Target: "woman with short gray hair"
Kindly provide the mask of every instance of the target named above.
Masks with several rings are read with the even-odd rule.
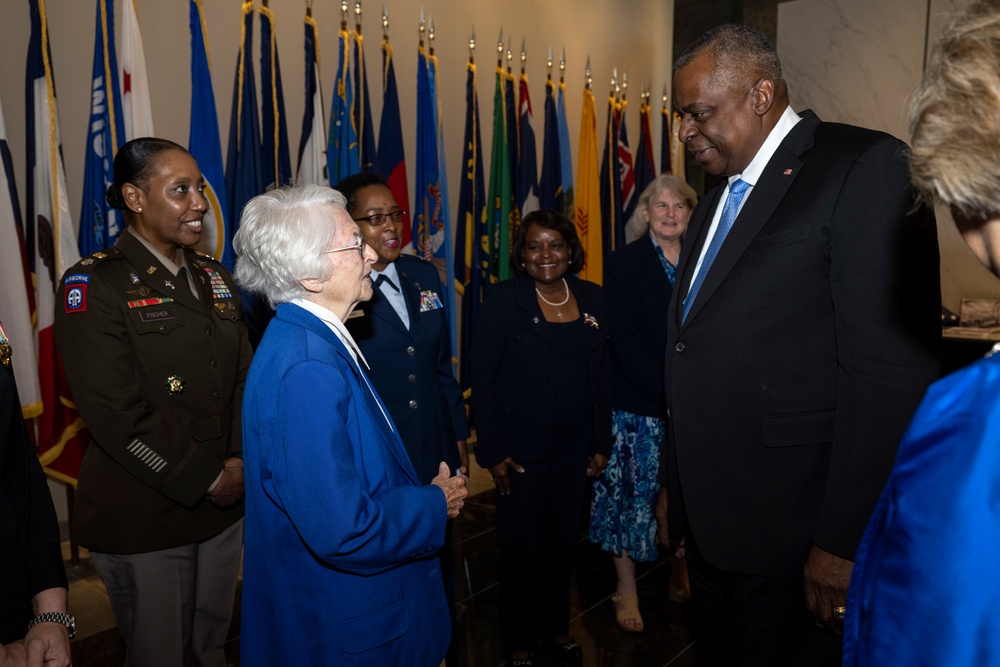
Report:
[[[242,288],[265,297],[277,310],[258,348],[247,381],[243,413],[246,502],[247,513],[242,606],[241,664],[245,666],[284,664],[341,665],[439,665],[447,649],[451,627],[437,558],[433,557],[443,544],[446,520],[457,516],[467,493],[464,475],[452,476],[444,462],[430,485],[421,487],[395,427],[366,376],[367,363],[343,324],[359,302],[372,298],[371,267],[377,257],[346,210],[343,195],[328,188],[310,185],[267,192],[246,205],[234,243],[238,256],[236,275]]]

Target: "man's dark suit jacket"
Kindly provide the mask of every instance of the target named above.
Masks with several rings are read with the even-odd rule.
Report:
[[[67,580],[62,559],[57,519],[44,474],[39,463],[36,450],[29,442],[25,431],[12,367],[0,362],[0,593],[0,645],[24,638],[33,613],[32,598],[40,592],[52,588],[67,588]],[[29,357],[21,355],[18,362],[27,363]]]
[[[749,196],[703,284],[685,322],[681,322],[682,303],[724,185],[707,194],[692,216],[669,314],[666,375],[669,416],[667,460],[673,534],[683,515],[706,560],[723,570],[768,576],[800,576],[812,544],[851,561],[892,464],[897,444],[928,383],[939,373],[939,261],[933,212],[917,206],[909,183],[907,146],[884,133],[821,121],[809,110],[778,147]]]
[[[516,461],[542,461],[550,455],[551,410],[555,397],[556,352],[536,297],[534,282],[530,277],[520,277],[496,285],[486,301],[475,325],[472,373],[472,406],[477,431],[476,460],[483,467],[490,467],[510,456]],[[607,405],[607,384],[604,369],[607,333],[600,286],[568,275],[565,280],[576,299],[582,319],[592,318],[591,323],[584,322],[587,339],[587,358],[579,361],[588,365],[594,411],[593,442],[580,444],[591,453],[610,454],[610,423]]]
[[[365,317],[349,318],[346,325],[371,367],[368,375],[396,425],[421,483],[428,484],[438,473],[439,462],[446,460],[453,472],[460,464],[456,440],[468,438],[469,432],[462,392],[453,374],[447,316],[443,307],[444,298],[438,273],[433,265],[415,256],[401,255],[395,262],[410,321],[408,331],[387,298],[376,288],[371,300],[359,306]],[[438,295],[438,302],[425,298],[423,307],[421,295],[428,292]]]
[[[665,272],[649,234],[645,234],[610,256],[606,269],[603,284],[608,321],[611,354],[612,392],[611,407],[640,415],[665,418],[665,396],[663,378],[665,348],[667,333],[667,308],[672,292],[672,286]]]

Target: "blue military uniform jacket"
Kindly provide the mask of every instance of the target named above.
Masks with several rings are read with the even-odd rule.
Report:
[[[456,442],[469,436],[469,430],[461,388],[453,375],[448,324],[439,276],[433,265],[415,256],[401,255],[395,262],[411,326],[407,329],[387,298],[375,287],[373,298],[357,309],[363,316],[350,318],[345,324],[371,366],[368,375],[395,423],[421,483],[427,484],[438,472],[439,463],[446,460],[453,471],[460,463]]]

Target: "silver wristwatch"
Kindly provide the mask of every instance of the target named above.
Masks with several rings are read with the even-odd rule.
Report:
[[[40,623],[47,622],[54,622],[64,625],[68,630],[69,639],[73,640],[76,636],[76,620],[74,616],[65,613],[51,612],[36,615],[29,623],[28,630]]]

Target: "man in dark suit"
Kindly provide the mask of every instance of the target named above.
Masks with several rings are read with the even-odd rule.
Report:
[[[933,212],[917,206],[908,182],[907,146],[884,133],[820,121],[812,112],[793,112],[775,49],[765,35],[744,26],[726,25],[705,33],[674,65],[674,104],[683,117],[679,137],[707,172],[727,178],[705,196],[692,217],[669,313],[666,373],[669,427],[665,462],[672,538],[686,537],[699,650],[705,665],[839,665],[839,633],[855,550],[893,461],[896,445],[926,386],[937,376],[939,269]],[[665,519],[668,503],[662,494],[657,512]]]

